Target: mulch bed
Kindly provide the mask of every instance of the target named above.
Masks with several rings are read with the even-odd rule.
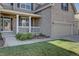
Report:
[[[34,34],[33,39],[40,39],[49,38],[49,36],[41,35],[35,35]]]

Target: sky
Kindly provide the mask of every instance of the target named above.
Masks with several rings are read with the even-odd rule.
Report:
[[[79,10],[79,3],[75,3],[75,5],[78,12]]]

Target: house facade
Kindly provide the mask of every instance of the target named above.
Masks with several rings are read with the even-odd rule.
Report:
[[[1,4],[0,13],[0,17],[1,17],[0,21],[1,23],[0,30],[3,32],[11,32],[11,31],[16,33],[21,32],[39,32],[39,22],[38,22],[40,18],[40,15],[34,14],[33,15],[32,9],[32,5],[27,3],[26,5],[26,3],[24,4],[16,3],[18,4],[14,3],[16,4],[11,3],[13,4],[7,3],[5,4]],[[31,31],[31,29],[32,29],[32,30]]]
[[[47,3],[43,3],[39,4],[35,3],[1,3],[0,6],[0,31],[3,32],[7,32],[22,33],[28,32],[35,33],[42,33],[48,36],[53,37],[60,36],[73,35],[75,30],[74,29],[74,15],[76,11],[75,6],[74,8],[74,4],[62,3],[51,3],[53,4]]]
[[[78,11],[75,15],[75,21],[74,19],[75,26],[74,24],[75,30],[75,34],[78,35],[79,35],[79,14]]]

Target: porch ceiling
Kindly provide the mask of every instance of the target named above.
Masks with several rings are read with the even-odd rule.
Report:
[[[29,16],[39,18],[42,16],[35,14],[27,13],[16,11],[4,9],[2,9],[1,8],[0,13],[4,13],[9,14],[18,15],[16,14],[23,16]]]

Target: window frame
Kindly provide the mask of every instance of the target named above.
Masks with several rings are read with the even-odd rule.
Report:
[[[30,2],[29,6],[29,10],[26,6],[29,4],[25,3],[20,3],[20,7],[21,9],[31,11],[32,10],[32,6]],[[25,6],[25,8],[22,8],[22,4],[26,5]]]
[[[61,9],[65,11],[68,11],[68,7],[69,7],[68,3],[61,3]]]
[[[29,17],[20,17],[19,24],[19,26],[24,27],[29,27]],[[23,20],[25,20],[25,23],[26,25],[23,24]],[[28,26],[27,24],[28,22]],[[28,21],[27,22],[27,20],[28,20]]]
[[[11,6],[13,6],[13,3],[10,3]]]
[[[17,3],[17,8],[20,8],[20,3]]]

